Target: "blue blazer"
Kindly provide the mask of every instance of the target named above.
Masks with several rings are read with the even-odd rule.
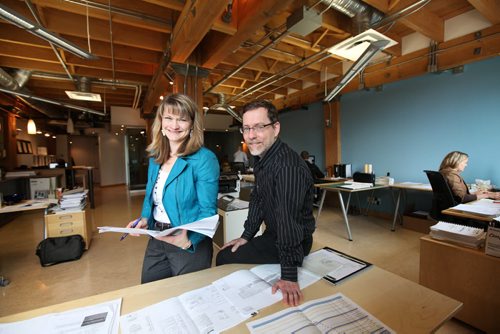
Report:
[[[219,163],[214,153],[203,147],[196,152],[187,156],[178,157],[172,168],[165,185],[162,202],[173,226],[177,226],[189,223],[215,215],[217,212],[217,201],[219,174]],[[141,217],[148,218],[148,229],[154,229],[153,208],[154,204],[153,199],[153,191],[161,165],[155,162],[154,158],[150,158],[148,170],[148,179]],[[194,232],[188,231],[188,236],[195,250],[198,243],[206,237],[204,235]]]

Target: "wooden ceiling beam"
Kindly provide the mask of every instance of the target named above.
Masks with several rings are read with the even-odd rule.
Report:
[[[179,12],[183,10],[185,1],[175,0],[140,0],[140,2],[142,2],[152,4],[174,10]]]
[[[120,14],[119,12],[112,12],[112,20],[113,24],[118,23],[129,25],[135,27],[141,28],[164,33],[171,33],[172,29],[172,24],[168,18],[170,11],[158,6],[146,5],[142,4],[142,7],[138,8],[138,1],[130,1],[118,3],[116,0],[112,1],[112,7],[120,9],[127,9],[145,15],[142,18],[129,15]],[[30,0],[39,7],[46,8],[50,8],[80,15],[86,17],[87,13],[87,9],[85,6],[57,0]],[[88,12],[89,17],[92,18],[108,21],[109,19],[109,12],[105,10],[97,9],[89,7]],[[158,19],[158,21],[154,20],[148,20],[147,15]],[[159,20],[163,18],[163,23]]]
[[[397,21],[401,23],[415,31],[437,42],[444,42],[444,20],[431,11],[426,5],[410,15],[404,16]],[[414,3],[414,0],[401,0],[386,14],[390,15],[398,12],[401,10],[406,8]]]
[[[500,1],[496,0],[468,0],[469,3],[489,21],[493,24],[497,24],[500,23]]]
[[[157,65],[147,64],[143,64],[134,62],[119,60],[115,60],[114,67],[116,72],[122,72],[139,74],[143,75],[152,76],[158,67]],[[101,58],[97,60],[88,61],[84,60],[79,57],[69,54],[66,57],[66,62],[72,65],[82,67],[107,70],[112,71],[112,63],[111,59],[107,58]]]
[[[172,33],[171,52],[171,62],[182,63],[186,62],[188,58],[208,32],[216,20],[221,14],[227,6],[227,0],[213,0],[209,1],[187,2],[179,17]]]
[[[203,43],[202,66],[206,68],[213,69],[245,41],[252,37],[253,34],[264,26],[268,22],[270,18],[286,8],[291,2],[291,0],[269,0],[265,1],[253,0],[249,0],[244,3],[239,3],[237,15],[232,18],[237,22],[238,32],[231,36],[218,34],[209,34]],[[217,48],[212,46],[217,44]]]

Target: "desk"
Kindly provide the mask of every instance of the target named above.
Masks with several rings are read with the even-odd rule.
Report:
[[[56,199],[39,199],[35,200],[24,200],[19,203],[12,205],[0,207],[0,213],[7,213],[27,211],[42,209],[46,209],[50,204],[57,204],[58,200]]]
[[[394,231],[396,222],[399,216],[399,210],[402,194],[405,198],[406,191],[410,190],[428,192],[432,192],[432,188],[431,188],[430,184],[415,183],[407,182],[402,183],[395,183],[390,187],[398,190],[398,196],[397,198],[391,230]]]
[[[322,280],[303,290],[305,301],[331,295],[339,291],[391,328],[400,333],[429,333],[434,331],[459,310],[462,304],[455,300],[377,267],[373,267],[355,276],[336,286]],[[204,286],[239,269],[249,269],[255,265],[230,264],[193,273],[114,291],[12,315],[0,318],[0,323],[23,320],[53,312],[59,312],[78,307],[86,306],[122,297],[121,315],[129,313],[161,301]],[[259,314],[248,321],[269,315],[286,308],[279,302],[262,310]],[[249,333],[244,322],[226,332],[228,333]]]
[[[322,209],[324,201],[326,195],[326,191],[332,191],[337,192],[346,228],[349,241],[353,241],[352,236],[347,215],[347,211],[349,207],[352,193],[357,193],[365,191],[374,191],[380,189],[384,189],[390,187],[387,185],[379,186],[375,186],[367,188],[357,189],[350,189],[339,187],[345,182],[334,182],[330,183],[315,184],[314,186],[323,190],[321,197],[316,219],[319,219]],[[348,199],[346,205],[344,203],[342,193],[348,193]]]
[[[500,333],[500,323],[498,319],[500,308],[500,286],[497,281],[500,276],[500,258],[486,255],[483,249],[472,249],[433,239],[429,236],[425,236],[420,239],[420,284],[463,302],[463,307],[455,317],[488,333]]]
[[[442,213],[447,215],[464,218],[472,219],[481,221],[486,222],[490,222],[497,216],[495,215],[486,215],[478,214],[470,212],[457,210],[452,208],[447,208],[449,209],[442,210]]]

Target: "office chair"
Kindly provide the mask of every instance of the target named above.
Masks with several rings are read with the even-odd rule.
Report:
[[[441,211],[459,204],[461,202],[455,198],[445,178],[440,172],[436,171],[424,170],[428,178],[432,188],[433,192],[432,209],[431,207],[430,217],[438,221],[440,220],[449,221],[456,220],[455,218],[442,214]]]
[[[245,164],[242,162],[232,162],[230,163],[231,167],[231,171],[234,172],[241,172],[241,174],[244,174],[245,172]]]
[[[427,175],[433,191],[433,199],[430,217],[437,221],[445,221],[463,225],[471,226],[473,227],[487,229],[488,224],[484,222],[472,219],[456,217],[442,214],[441,211],[460,204],[461,200],[455,196],[453,194],[445,178],[440,172],[436,171],[424,170]]]

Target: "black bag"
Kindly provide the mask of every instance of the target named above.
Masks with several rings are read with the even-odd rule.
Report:
[[[64,262],[80,259],[83,253],[85,247],[85,243],[81,235],[70,235],[72,236],[56,237],[50,237],[43,240],[37,245],[36,254],[39,257],[41,266],[45,267]]]

